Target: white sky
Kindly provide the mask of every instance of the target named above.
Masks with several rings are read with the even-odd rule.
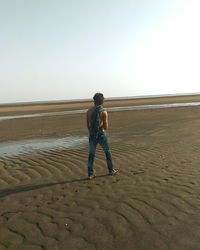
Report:
[[[95,92],[103,92],[106,97],[112,97],[165,94],[200,92],[200,6],[200,0],[83,0],[0,0],[0,103],[15,102],[59,100],[86,98],[91,98]]]

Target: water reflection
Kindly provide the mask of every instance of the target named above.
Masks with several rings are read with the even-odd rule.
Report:
[[[47,138],[39,139],[23,140],[19,141],[7,142],[0,143],[0,157],[14,156],[21,155],[28,153],[34,152],[38,150],[44,150],[42,151],[54,149],[79,148],[86,144],[88,140],[87,136],[68,136],[70,137],[60,138]]]

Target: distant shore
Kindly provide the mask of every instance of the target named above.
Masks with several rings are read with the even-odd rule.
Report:
[[[25,102],[0,103],[0,107],[7,106],[12,107],[10,106],[15,106],[32,105],[44,105],[59,104],[74,103],[78,103],[76,102],[82,103],[87,102],[93,100],[90,98],[81,98],[83,99],[79,99],[57,100],[37,101]],[[199,93],[185,93],[173,94],[155,95],[146,95],[134,96],[116,97],[108,97],[105,99],[110,101],[114,100],[124,100],[143,99],[149,99],[156,98],[175,97],[179,97],[194,96],[198,96],[200,95],[200,91]]]
[[[72,110],[87,109],[92,105],[92,99],[83,100],[60,101],[44,102],[38,102],[7,104],[0,104],[0,116],[8,115],[31,114],[39,112],[52,112]],[[200,94],[187,94],[189,95],[183,94],[185,95],[174,95],[152,96],[147,96],[133,97],[109,98],[105,100],[104,106],[107,108],[121,106],[147,105],[162,104],[176,103],[199,102],[200,100]]]

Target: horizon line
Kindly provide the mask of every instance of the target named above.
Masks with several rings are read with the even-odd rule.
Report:
[[[14,102],[10,102],[0,103],[0,107],[3,106],[11,106],[16,105],[14,106],[27,105],[31,105],[50,104],[59,104],[79,102],[87,102],[92,100],[92,98],[83,98],[75,99],[77,98],[73,98],[71,99],[61,100],[57,99],[44,101],[33,101],[27,102],[29,101],[19,102],[21,101]],[[144,95],[130,96],[112,97],[108,97],[104,98],[106,99],[105,101],[113,100],[138,99],[158,98],[163,97],[172,97],[187,96],[191,96],[200,95],[200,92],[194,92],[190,93],[181,93],[169,94],[151,95]]]

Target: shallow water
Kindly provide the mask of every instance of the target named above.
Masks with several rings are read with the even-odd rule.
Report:
[[[88,141],[87,136],[69,136],[64,138],[49,138],[25,140],[8,142],[4,142],[0,143],[0,157],[7,157],[20,155],[37,151],[38,150],[49,150],[58,148],[62,149],[71,148],[75,148],[85,146]],[[166,104],[144,105],[133,106],[117,107],[107,108],[108,111],[119,111],[134,110],[157,109],[170,108],[181,107],[185,107],[200,106],[200,102],[194,102],[190,103],[180,103]],[[4,116],[0,117],[0,120],[17,119],[36,117],[51,116],[62,115],[75,114],[84,113],[88,110],[84,109],[82,110],[76,110],[68,111],[54,112],[42,113],[22,115],[8,116]]]
[[[119,107],[113,107],[106,110],[110,111],[116,111],[137,110],[155,109],[162,109],[182,107],[189,107],[196,106],[200,106],[200,102],[192,102],[190,103],[180,103],[164,104],[160,104],[144,105],[131,106]]]
[[[57,149],[78,148],[84,146],[88,141],[88,137],[86,136],[68,136],[70,137],[60,138],[47,138],[39,139],[23,140],[19,141],[7,142],[0,143],[0,157],[8,157],[12,156],[23,155],[29,153],[36,152],[37,150],[42,151],[40,150],[44,151],[53,149]]]
[[[82,110],[76,110],[64,111],[54,112],[38,113],[31,114],[19,115],[2,116],[0,116],[0,122],[1,120],[18,119],[29,118],[38,117],[53,116],[62,115],[75,114],[84,113],[88,110],[84,109]]]
[[[118,107],[114,107],[108,108],[106,110],[111,112],[113,111],[118,112],[116,111],[137,110],[156,109],[170,108],[185,107],[200,106],[200,102],[192,102],[190,103],[181,103],[163,104],[144,105],[130,106]],[[81,110],[74,110],[66,111],[54,112],[40,113],[21,115],[2,116],[0,117],[0,121],[4,120],[15,119],[19,119],[37,117],[54,116],[63,115],[86,113],[87,109],[83,109]]]

